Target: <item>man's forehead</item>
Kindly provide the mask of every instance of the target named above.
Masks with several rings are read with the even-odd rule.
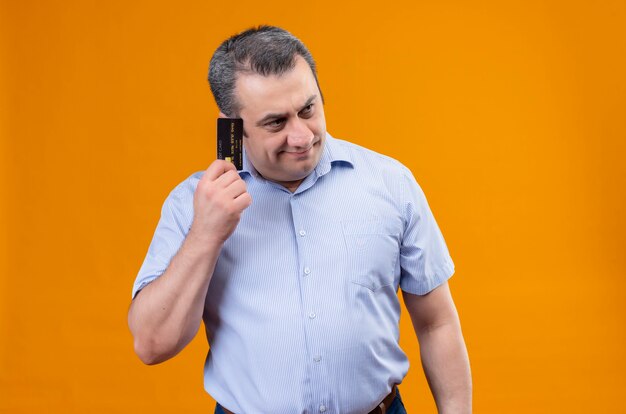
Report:
[[[241,73],[237,76],[235,92],[240,111],[253,112],[280,112],[291,111],[314,101],[319,97],[319,91],[312,72],[305,60],[301,58],[301,62],[296,62],[296,66],[291,70],[282,74],[265,76],[257,73]]]

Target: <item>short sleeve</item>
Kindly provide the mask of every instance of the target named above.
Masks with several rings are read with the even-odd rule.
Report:
[[[403,192],[404,196],[403,205],[405,227],[400,250],[400,263],[401,273],[400,286],[402,290],[412,294],[423,295],[429,292],[449,279],[454,272],[454,266],[444,239],[427,202],[425,195],[409,170],[405,169],[403,173],[404,185]]]
[[[181,247],[190,229],[193,217],[193,195],[194,191],[192,176],[173,190],[169,195],[162,206],[161,215],[146,256],[133,285],[132,298],[134,298],[140,290],[163,274],[169,265],[171,260]]]

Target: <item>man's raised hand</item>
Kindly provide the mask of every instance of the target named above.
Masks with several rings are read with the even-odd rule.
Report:
[[[233,164],[224,160],[215,160],[208,168],[199,182],[194,195],[194,218],[190,232],[202,240],[223,244],[234,231],[240,219],[241,214],[252,202],[251,197],[247,191],[245,182],[242,180]]]

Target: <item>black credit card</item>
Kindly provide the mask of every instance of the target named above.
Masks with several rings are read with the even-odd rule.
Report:
[[[233,163],[238,171],[243,168],[243,152],[242,148],[243,130],[243,120],[238,118],[218,118],[217,123],[217,158],[220,159],[226,160]]]

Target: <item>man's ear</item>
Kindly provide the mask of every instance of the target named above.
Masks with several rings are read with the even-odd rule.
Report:
[[[220,111],[218,117],[219,118],[228,118],[227,116]]]

